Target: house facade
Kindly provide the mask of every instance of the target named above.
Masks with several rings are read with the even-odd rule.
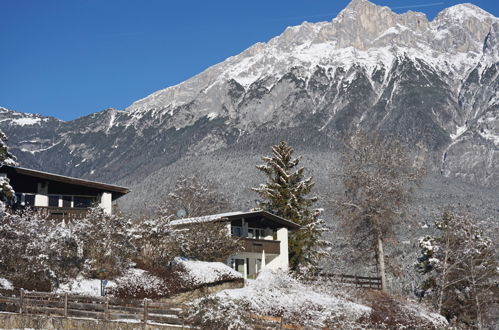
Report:
[[[172,221],[172,225],[180,225],[187,226],[188,224],[203,221],[221,221],[226,223],[228,234],[233,236],[240,237],[243,246],[243,250],[238,252],[227,260],[227,264],[238,271],[243,274],[245,278],[254,278],[261,269],[268,268],[274,270],[281,269],[286,270],[289,266],[289,258],[288,235],[290,231],[301,229],[299,225],[295,223],[265,211],[251,211],[249,212],[234,212],[212,215],[201,217],[176,220]]]
[[[55,219],[66,219],[82,217],[87,213],[89,208],[96,206],[101,207],[107,214],[112,214],[114,201],[129,192],[128,188],[87,180],[64,176],[51,173],[18,167],[6,166],[0,167],[0,175],[8,177],[16,195],[16,201],[10,206],[15,209],[28,207],[46,215],[50,218]]]

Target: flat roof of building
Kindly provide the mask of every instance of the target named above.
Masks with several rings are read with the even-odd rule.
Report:
[[[216,214],[197,217],[186,218],[182,219],[174,220],[169,223],[172,225],[180,225],[196,223],[202,222],[223,221],[229,221],[238,220],[244,218],[258,217],[259,216],[263,217],[278,223],[285,227],[292,230],[296,230],[301,228],[301,226],[291,221],[266,211],[260,210],[255,211],[247,211],[249,212],[238,211]]]
[[[3,167],[8,168],[19,174],[50,180],[60,182],[77,185],[98,189],[105,191],[114,192],[120,194],[126,194],[130,192],[129,188],[109,184],[100,182],[82,179],[66,176],[51,173],[47,172],[24,168],[4,165]]]

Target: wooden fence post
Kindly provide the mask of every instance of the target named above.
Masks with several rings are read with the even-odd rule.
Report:
[[[109,299],[106,295],[104,307],[104,318],[105,320],[109,320]]]
[[[22,314],[24,313],[23,302],[24,304],[24,289],[22,289],[20,290],[19,305],[19,313]]]
[[[68,295],[67,291],[64,295],[64,317],[67,317],[68,315]]]
[[[144,309],[143,322],[146,323],[147,323],[148,315],[148,299],[146,298],[144,298]]]

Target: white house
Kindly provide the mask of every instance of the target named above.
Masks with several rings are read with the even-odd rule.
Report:
[[[87,180],[19,167],[5,166],[0,167],[0,174],[9,178],[10,184],[13,188],[16,194],[16,203],[11,207],[29,207],[46,214],[53,219],[59,219],[76,218],[84,215],[91,206],[100,206],[106,213],[111,214],[112,210],[113,201],[129,192],[128,188]]]
[[[175,220],[170,223],[173,225],[187,225],[191,223],[218,221],[226,222],[229,235],[241,237],[244,250],[237,253],[228,259],[227,264],[241,273],[247,278],[254,278],[261,269],[266,268],[275,270],[280,269],[287,269],[289,265],[288,233],[292,230],[297,230],[301,227],[293,222],[265,211],[259,211],[241,212],[234,212],[211,215],[207,216]]]

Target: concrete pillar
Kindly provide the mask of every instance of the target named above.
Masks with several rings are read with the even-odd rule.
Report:
[[[279,268],[286,269],[288,269],[289,265],[288,234],[288,229],[286,228],[279,228],[277,231],[277,240],[280,241],[280,254],[278,258],[280,259],[279,262]]]
[[[248,225],[245,221],[244,218],[241,219],[242,223],[242,237],[247,237],[248,235]]]
[[[102,193],[99,205],[104,211],[104,212],[108,214],[112,214],[112,194],[107,192],[103,192],[105,193]]]
[[[49,196],[45,195],[36,194],[35,197],[34,207],[38,206],[45,207],[43,206],[48,206],[48,197]]]
[[[48,182],[44,182],[42,183],[38,183],[37,186],[37,193],[35,196],[35,205],[33,206],[48,206]]]

